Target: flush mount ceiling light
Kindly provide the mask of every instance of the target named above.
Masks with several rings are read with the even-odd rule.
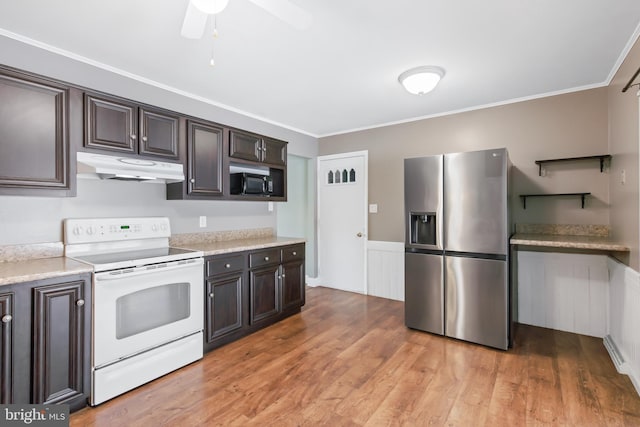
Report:
[[[422,95],[432,91],[436,86],[445,73],[444,68],[433,66],[421,66],[405,71],[398,77],[398,81],[404,86],[407,91],[413,94]]]

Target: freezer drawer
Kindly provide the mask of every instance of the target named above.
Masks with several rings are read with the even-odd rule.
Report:
[[[444,331],[443,304],[443,256],[437,255],[414,253],[405,253],[405,323],[407,327],[443,335]]]
[[[508,298],[507,261],[447,256],[445,261],[446,267],[446,283],[445,334],[448,336],[506,350],[508,346]]]

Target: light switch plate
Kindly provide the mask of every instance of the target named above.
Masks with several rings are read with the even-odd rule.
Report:
[[[269,212],[273,212],[274,208],[274,206],[273,202],[268,202],[268,210]]]
[[[369,213],[377,213],[378,211],[378,205],[376,204],[369,204]]]
[[[205,216],[200,216],[199,219],[199,227],[204,228],[206,227],[207,223],[207,217]]]

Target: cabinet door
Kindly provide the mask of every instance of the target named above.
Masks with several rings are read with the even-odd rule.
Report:
[[[286,165],[287,155],[287,142],[277,140],[266,138],[265,137],[263,141],[262,154],[263,152],[262,161],[266,163],[278,165]]]
[[[171,159],[178,159],[178,137],[179,117],[162,112],[149,110],[144,108],[139,108],[140,132],[140,138],[139,153]]]
[[[236,131],[230,131],[229,150],[229,156],[233,158],[243,159],[258,162],[262,161],[262,138],[257,135]]]
[[[294,261],[282,265],[282,272],[281,276],[282,286],[282,307],[284,311],[288,308],[303,306],[305,302],[305,276],[304,261]]]
[[[13,383],[12,378],[13,362],[13,349],[12,345],[13,341],[13,321],[14,293],[5,293],[0,295],[0,388],[0,404],[6,404],[13,403]]]
[[[280,311],[279,284],[279,265],[273,265],[267,267],[250,270],[250,323],[254,324],[262,320],[278,315]]]
[[[217,279],[207,280],[206,285],[206,302],[205,329],[207,343],[217,338],[242,328],[243,324],[242,307],[242,290],[243,274],[240,273],[235,275]]]
[[[22,78],[17,75],[0,75],[0,186],[15,188],[48,189],[68,189],[70,185],[68,166],[69,137],[68,88],[43,80],[28,77]]]
[[[138,127],[137,118],[137,107],[124,101],[108,98],[103,98],[86,94],[85,99],[85,147],[132,153],[137,153],[137,131]]]
[[[52,404],[59,403],[71,403],[76,399],[82,401],[86,398],[84,386],[85,326],[85,308],[90,306],[90,302],[85,305],[84,296],[85,281],[79,280],[70,282],[34,287],[32,291],[33,308],[32,315],[33,340],[32,349],[32,403]]]
[[[221,128],[202,123],[192,121],[188,121],[187,125],[188,131],[187,141],[188,171],[188,194],[205,195],[222,195],[223,187],[222,171],[223,151],[223,129]]]

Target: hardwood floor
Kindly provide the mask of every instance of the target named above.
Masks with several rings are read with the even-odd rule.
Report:
[[[640,399],[628,378],[617,373],[600,339],[523,325],[518,326],[514,348],[506,352],[406,329],[403,318],[403,303],[323,288],[307,288],[307,304],[301,313],[257,333],[209,353],[202,360],[94,408],[87,408],[71,415],[70,426],[244,426],[248,425],[275,426],[324,425],[330,426],[437,425],[473,426],[568,425],[583,426],[640,425]]]

